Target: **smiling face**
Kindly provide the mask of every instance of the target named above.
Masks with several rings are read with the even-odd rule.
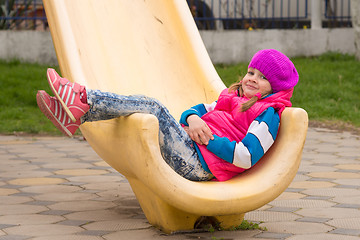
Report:
[[[243,92],[245,97],[250,98],[252,98],[256,93],[260,93],[263,95],[271,93],[272,91],[271,85],[264,75],[258,70],[250,67],[247,73],[242,80],[242,86]]]

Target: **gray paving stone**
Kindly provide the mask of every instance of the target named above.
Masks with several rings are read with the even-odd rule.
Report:
[[[317,166],[328,166],[332,167],[336,165],[337,164],[331,163],[315,163],[312,165]]]
[[[50,172],[54,172],[60,169],[52,168],[40,168],[37,170],[42,171]]]
[[[10,184],[1,186],[3,188],[14,189],[18,189],[26,186],[22,185],[15,185]],[[14,178],[9,178],[11,179],[7,179],[6,181],[11,180]]]
[[[110,173],[104,174],[104,176],[118,176],[123,177],[123,175],[118,175],[120,174],[116,172],[112,172]]]
[[[334,180],[335,179],[325,178],[316,178],[312,177],[314,178],[310,178],[310,181],[319,181],[330,182]]]
[[[308,195],[323,196],[335,197],[338,196],[360,196],[360,190],[353,189],[339,188],[322,188],[318,189],[308,189],[301,192]]]
[[[288,200],[276,200],[270,203],[271,205],[284,208],[289,208],[291,211],[291,208],[295,209],[304,208],[312,208],[327,207],[331,207],[337,204],[329,201],[321,200],[300,199],[290,199]]]
[[[265,232],[261,233],[255,236],[257,238],[275,239],[285,239],[291,236],[292,236],[292,234],[282,233],[274,233],[268,232]]]
[[[76,182],[70,181],[72,182],[65,182],[60,184],[64,185],[77,186],[81,186],[87,183],[83,182]]]
[[[15,205],[7,204],[3,204],[1,205],[0,206],[0,211],[1,215],[10,215],[29,214],[36,214],[47,210],[47,208],[43,206],[38,206],[26,204],[19,204]]]
[[[62,235],[58,235],[46,236],[31,238],[31,240],[104,240],[104,238],[97,236],[82,235],[76,234],[70,234],[68,235],[64,234]],[[120,240],[122,239],[117,239]]]
[[[132,217],[130,218],[135,219],[146,219],[146,218],[145,214],[138,214]]]
[[[352,185],[338,185],[333,187],[338,188],[342,188],[355,189],[359,189],[360,187],[360,186]]]
[[[0,216],[0,223],[5,225],[10,224],[15,226],[22,225],[26,225],[45,224],[51,224],[66,220],[65,219],[65,218],[61,216],[50,215],[32,214],[20,214],[18,215],[10,215]]]
[[[15,193],[11,195],[14,196],[20,196],[29,197],[33,197],[39,194],[37,193],[23,192],[18,192],[20,193]]]
[[[7,224],[0,224],[0,230],[11,227],[15,226],[17,225]]]
[[[58,210],[47,210],[49,211],[44,211],[38,214],[49,215],[55,215],[60,216],[65,215],[71,213],[72,213],[72,211]]]
[[[354,229],[359,230],[360,228],[360,217],[355,217],[353,218],[350,217],[346,218],[335,218],[331,220],[328,221],[327,224],[335,227],[336,228],[350,229]]]
[[[9,235],[20,235],[20,234],[28,236],[48,236],[66,234],[73,234],[78,233],[83,231],[83,229],[79,227],[62,225],[56,224],[38,224],[36,225],[21,225],[5,229],[4,231]]]
[[[50,201],[35,201],[27,203],[30,205],[43,205],[44,206],[53,204],[56,202]]]
[[[301,192],[305,190],[306,189],[294,188],[288,188],[284,191],[287,192]]]
[[[345,229],[339,228],[337,229],[336,229],[330,232],[330,233],[337,234],[346,235],[359,236],[360,238],[360,230],[352,229]]]
[[[359,186],[360,188],[360,179],[337,179],[332,182],[342,185],[350,185]]]
[[[346,169],[341,169],[334,171],[337,172],[344,172],[355,173],[359,173],[360,171],[360,170],[356,170]]]
[[[272,222],[264,223],[260,224],[260,227],[265,228],[266,228],[268,232],[277,233],[299,234],[307,234],[322,233],[326,233],[334,229],[334,227],[326,225],[326,224],[310,222],[302,222],[296,221],[294,222]]]
[[[79,200],[81,201],[69,201],[59,202],[55,204],[49,206],[47,206],[53,210],[72,211],[87,211],[96,210],[107,209],[115,207],[116,205],[115,203],[107,201],[84,200],[83,200]]]
[[[76,192],[82,190],[82,188],[78,186],[66,185],[61,183],[57,185],[48,185],[30,186],[19,189],[23,192],[29,192],[41,194],[52,193],[60,193],[67,194],[72,192]]]
[[[93,165],[87,169],[103,170],[111,170],[111,167],[107,166],[96,166]],[[118,174],[120,173],[115,172]]]
[[[62,221],[57,224],[59,224],[71,226],[83,226],[81,225],[92,223],[88,221],[76,220],[64,220],[66,221]]]
[[[325,196],[307,196],[302,199],[317,200],[327,200],[332,198],[333,197]]]
[[[249,221],[268,222],[288,221],[294,221],[297,219],[301,218],[300,216],[293,213],[285,212],[279,212],[259,211],[253,211],[245,214],[245,219]]]
[[[9,235],[5,236],[0,236],[0,240],[27,240],[31,238],[29,236],[13,235]]]
[[[12,196],[0,196],[0,204],[19,204],[26,203],[28,204],[33,201],[33,199],[29,197],[22,196],[18,196],[15,194],[10,195]]]
[[[307,222],[322,223],[328,222],[331,219],[327,218],[319,218],[309,217],[305,217],[303,218],[298,219],[295,221],[303,222]]]
[[[360,204],[338,204],[334,207],[343,208],[347,208],[360,209]]]
[[[337,208],[333,207],[331,208],[318,208],[306,209],[302,209],[296,212],[298,214],[305,217],[328,218],[334,219],[349,218],[360,218],[360,211],[358,210],[343,208]]]
[[[258,223],[262,226],[269,226],[269,231],[217,231],[213,233],[182,233],[175,235],[164,235],[158,230],[150,226],[137,202],[126,178],[102,161],[85,141],[78,139],[56,138],[40,138],[36,139],[0,136],[0,155],[5,158],[0,163],[0,227],[0,240],[10,239],[19,240],[78,240],[159,239],[176,240],[193,239],[254,240],[267,239],[302,240],[348,240],[359,239],[360,219],[360,179],[358,166],[360,162],[360,137],[349,134],[320,128],[314,129],[310,128],[306,142],[300,168],[294,179],[294,184],[275,200],[258,210],[246,213],[245,219]],[[37,175],[46,174],[49,179],[54,177],[65,179],[67,182],[45,186],[25,186],[8,184],[8,181],[15,180],[25,175]],[[108,172],[102,175],[84,176],[62,175],[66,169],[68,173],[78,169],[95,170],[104,170]],[[23,143],[9,146],[5,148],[1,145],[1,139],[21,139]],[[50,229],[46,226],[55,226],[54,232],[44,237],[41,229]],[[38,236],[31,237],[22,235],[25,228]],[[110,203],[105,209],[98,209],[97,203]],[[14,231],[9,236],[5,231],[10,229]],[[67,197],[58,198],[56,194],[62,194]],[[89,205],[85,209],[81,202]],[[40,226],[30,228],[33,223]],[[10,172],[21,174],[13,176]],[[84,202],[77,199],[89,199]],[[42,151],[40,155],[33,153]],[[17,227],[18,222],[23,226]],[[31,202],[25,199],[32,198]],[[22,210],[28,211],[25,215]],[[318,181],[313,183],[307,181]],[[69,233],[64,233],[63,229]]]
[[[107,231],[112,232],[116,231],[129,230],[134,229],[132,230],[150,228],[151,226],[148,222],[141,219],[126,219],[128,220],[121,219],[123,220],[113,221],[115,220],[109,221],[101,221],[87,224],[82,227],[88,230],[99,231]]]
[[[336,196],[332,198],[332,201],[337,203],[352,204],[359,204],[360,202],[360,196]]]
[[[60,178],[65,179],[70,176],[66,175],[62,175],[52,174],[54,175],[49,175],[46,177],[51,178]]]
[[[282,212],[294,212],[300,208],[281,207],[274,207],[266,210],[267,211]]]
[[[112,232],[110,231],[100,231],[90,230],[86,230],[77,234],[80,235],[95,236],[101,236],[106,235]]]

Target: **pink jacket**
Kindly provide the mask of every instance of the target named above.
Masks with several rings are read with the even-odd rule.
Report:
[[[224,89],[220,95],[214,110],[209,112],[202,116],[202,118],[207,124],[215,136],[226,137],[231,141],[240,142],[245,136],[250,125],[255,119],[258,116],[269,107],[273,107],[278,112],[280,116],[285,107],[290,107],[291,105],[290,99],[293,93],[293,89],[278,92],[256,102],[251,108],[244,112],[240,112],[241,104],[249,100],[247,97],[240,97],[235,93],[228,93],[228,89]],[[201,145],[197,144],[210,170],[217,180],[221,181],[225,181],[246,170],[236,166],[218,157],[208,150],[205,145]]]

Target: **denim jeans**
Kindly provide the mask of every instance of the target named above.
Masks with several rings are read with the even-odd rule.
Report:
[[[106,120],[123,116],[127,116],[134,113],[143,113],[152,114],[156,116],[159,122],[159,143],[161,152],[164,159],[171,168],[175,170],[175,172],[187,179],[194,181],[205,181],[211,179],[212,175],[207,172],[203,169],[193,142],[192,140],[182,127],[173,117],[165,106],[155,99],[141,95],[135,95],[125,96],[107,92],[103,92],[99,90],[91,90],[87,89],[87,100],[90,107],[89,111],[82,117],[82,123],[101,120]]]

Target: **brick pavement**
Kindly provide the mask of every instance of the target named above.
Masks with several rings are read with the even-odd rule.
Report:
[[[304,150],[302,162],[297,175],[287,190],[275,200],[255,211],[245,214],[245,220],[260,223],[261,227],[268,230],[228,231],[181,233],[168,236],[149,225],[126,179],[100,159],[87,143],[80,138],[71,139],[60,137],[30,137],[0,136],[0,240],[69,240],[168,239],[213,239],[233,240],[237,239],[248,240],[275,239],[298,240],[345,240],[360,239],[360,137],[347,132],[339,132],[321,128],[310,128],[308,134]]]

